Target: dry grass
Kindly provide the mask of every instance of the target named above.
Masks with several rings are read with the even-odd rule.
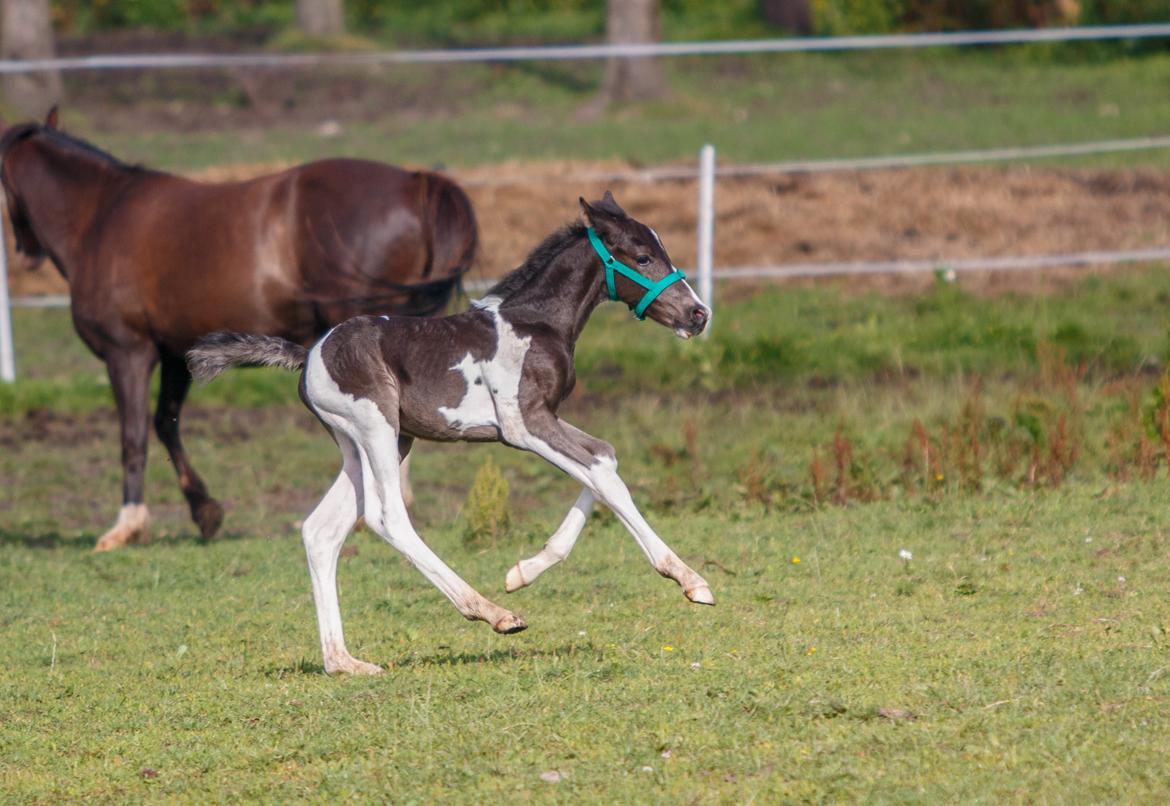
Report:
[[[721,181],[717,189],[717,265],[736,266],[881,259],[932,259],[1138,248],[1170,243],[1170,177],[1154,169],[1094,170],[971,167],[747,178]],[[656,227],[679,265],[692,266],[697,192],[694,181],[646,182],[576,182],[574,174],[631,168],[619,162],[511,162],[459,171],[456,177],[466,182],[480,219],[482,252],[478,270],[484,276],[497,276],[516,266],[543,236],[576,217],[578,195],[597,196],[609,186],[629,212]],[[974,274],[966,284],[968,290],[1008,291],[1033,289],[1083,274],[1083,270],[1055,270],[1038,277],[1011,272]],[[31,274],[16,272],[10,280],[13,294],[65,293],[65,284],[49,265]],[[278,164],[215,167],[195,175],[210,182],[242,179],[284,167]],[[930,278],[880,278],[850,282],[850,286],[895,291],[920,289]],[[484,184],[504,177],[521,177],[521,184]]]

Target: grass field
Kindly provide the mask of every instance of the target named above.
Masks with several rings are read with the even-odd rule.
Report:
[[[340,71],[289,75],[251,100],[230,77],[161,71],[118,77],[115,89],[100,83],[77,84],[65,109],[64,122],[125,159],[170,169],[194,169],[223,162],[225,154],[237,162],[293,161],[343,155],[419,165],[457,167],[513,159],[616,158],[644,164],[693,159],[701,143],[715,143],[723,160],[735,162],[830,158],[1084,141],[1165,134],[1170,120],[1163,98],[1170,75],[1170,54],[1111,59],[1045,58],[1027,47],[965,52],[898,52],[672,59],[666,63],[671,93],[659,103],[591,109],[602,70],[594,63],[398,67],[377,71]],[[1082,165],[1168,164],[1164,151],[1062,160]],[[282,86],[297,86],[301,105],[309,104],[317,116],[295,116],[280,106]],[[333,137],[318,136],[318,124],[331,118],[339,124]],[[155,125],[192,116],[190,125]]]
[[[861,296],[833,287],[768,289],[722,305],[712,340],[687,344],[610,306],[591,325],[577,355],[582,385],[565,416],[614,443],[636,499],[667,541],[708,578],[720,605],[698,609],[654,573],[610,514],[595,514],[573,556],[527,591],[505,596],[502,576],[515,560],[536,550],[575,497],[573,485],[535,459],[498,447],[422,446],[415,463],[416,521],[435,550],[482,592],[525,614],[530,630],[507,638],[465,621],[394,552],[365,531],[353,537],[339,574],[351,651],[389,669],[377,680],[324,677],[297,526],[336,471],[335,448],[296,402],[292,376],[242,371],[195,392],[186,434],[194,462],[229,509],[223,540],[198,545],[162,451],[153,445],[147,491],[156,519],[155,544],[104,556],[89,550],[118,505],[117,435],[97,362],[85,356],[60,312],[17,311],[24,382],[0,395],[0,800],[51,802],[73,799],[284,800],[372,796],[406,802],[500,799],[730,802],[791,800],[1164,802],[1170,684],[1165,431],[1168,275],[1161,269],[1095,278],[1039,296],[974,297],[946,284],[918,298]],[[494,547],[466,542],[462,509],[473,474],[489,455],[511,484],[513,525]]]

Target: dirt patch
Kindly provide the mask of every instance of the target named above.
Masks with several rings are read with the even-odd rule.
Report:
[[[914,259],[932,260],[1141,248],[1170,244],[1170,174],[1150,169],[1094,170],[966,167],[727,179],[717,183],[716,266],[757,266],[838,261]],[[609,186],[629,212],[656,227],[678,265],[694,265],[696,182],[580,181],[573,176],[630,167],[616,163],[559,162],[555,163],[508,163],[462,170],[454,175],[467,186],[480,219],[482,252],[476,275],[495,278],[519,264],[541,238],[577,215],[577,196],[596,197]],[[1000,291],[1030,290],[1084,275],[1085,269],[1057,269],[1043,272],[983,272],[965,275],[964,286],[975,290]],[[67,293],[66,285],[47,263],[33,272],[14,271],[10,281],[13,294]],[[848,287],[892,291],[913,290],[932,281],[930,277],[850,278]],[[256,176],[282,166],[221,166],[195,175],[208,182]],[[735,286],[739,294],[752,286]],[[523,182],[500,184],[514,177]]]

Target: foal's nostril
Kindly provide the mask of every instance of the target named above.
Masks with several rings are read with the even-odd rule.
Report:
[[[702,306],[698,306],[693,309],[691,316],[693,321],[697,325],[701,325],[705,324],[709,316],[708,310]]]

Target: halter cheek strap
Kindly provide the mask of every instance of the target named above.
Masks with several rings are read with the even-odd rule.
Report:
[[[645,289],[645,293],[641,299],[633,308],[634,317],[643,321],[647,309],[659,295],[671,285],[685,278],[685,274],[677,269],[656,282],[652,281],[634,269],[620,262],[610,253],[593,228],[589,227],[586,231],[591,245],[603,263],[605,271],[605,282],[609,300],[618,300],[615,283],[615,271]]]

